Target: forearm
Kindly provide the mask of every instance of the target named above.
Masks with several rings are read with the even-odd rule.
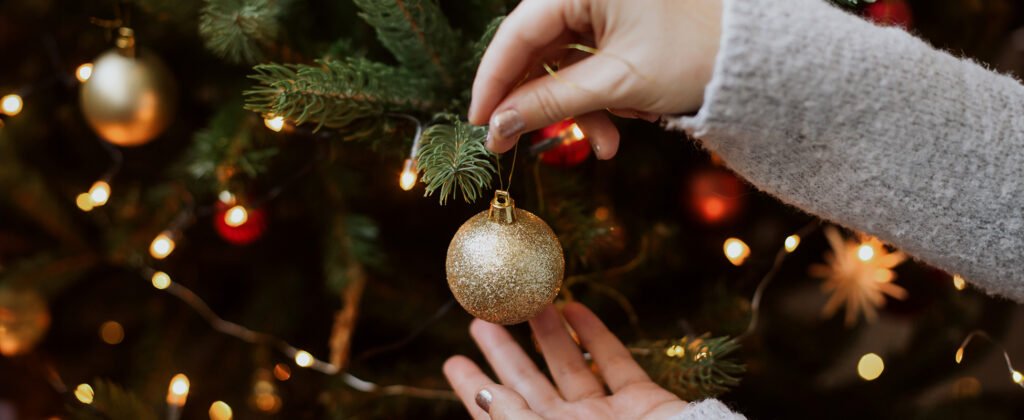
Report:
[[[1024,89],[1016,81],[934,49],[901,30],[875,26],[817,0],[725,0],[722,43],[712,81],[706,90],[704,104],[698,115],[669,122],[669,126],[686,129],[755,186],[809,212],[850,227],[874,234],[924,261],[951,272],[960,273],[989,291],[1024,302],[1024,283],[1015,263],[1024,256],[1024,163]]]

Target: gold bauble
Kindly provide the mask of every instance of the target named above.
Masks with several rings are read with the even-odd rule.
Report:
[[[0,287],[0,355],[9,357],[25,353],[31,350],[44,335],[50,325],[50,316],[45,301],[35,292],[31,290],[22,290],[5,287]]]
[[[173,117],[177,99],[175,84],[168,69],[158,57],[143,50],[136,50],[135,54],[125,50],[113,49],[101,55],[94,61],[92,76],[81,85],[80,102],[86,120],[101,138],[117,146],[128,147],[146,144],[165,130]]]
[[[505,325],[517,324],[531,319],[556,297],[560,289],[564,273],[564,256],[559,240],[544,221],[532,213],[515,208],[514,202],[505,191],[497,191],[489,209],[471,218],[459,228],[448,249],[446,265],[448,284],[456,299],[470,314],[488,322]]]

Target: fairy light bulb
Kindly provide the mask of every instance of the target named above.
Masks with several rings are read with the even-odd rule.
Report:
[[[0,98],[0,109],[5,114],[9,116],[14,116],[20,113],[23,107],[23,101],[20,95],[14,94],[9,94]]]
[[[569,131],[570,135],[567,139],[571,142],[578,141],[582,140],[585,137],[583,132],[577,123],[573,123],[569,128],[568,133]]]
[[[800,243],[801,239],[799,235],[794,234],[789,236],[785,238],[784,243],[784,248],[787,253],[791,253],[796,250]]]
[[[858,247],[857,252],[857,257],[862,261],[866,262],[871,260],[875,255],[875,249],[869,244],[863,244]]]
[[[151,243],[149,251],[152,257],[156,259],[161,260],[170,255],[174,250],[176,245],[172,237],[171,231],[164,231],[157,235]]]
[[[874,353],[867,353],[860,358],[857,367],[857,371],[859,376],[866,381],[872,381],[880,377],[884,370],[884,362],[881,357]]]
[[[85,212],[88,212],[94,209],[95,205],[89,193],[85,192],[80,194],[76,198],[76,204],[79,209]]]
[[[179,373],[173,377],[169,385],[166,401],[169,406],[182,407],[186,402],[190,387],[190,382],[186,375]]]
[[[159,290],[163,290],[168,288],[171,285],[172,281],[170,277],[167,273],[160,271],[156,271],[152,276],[151,280],[153,287]]]
[[[226,205],[233,205],[237,202],[234,194],[227,190],[222,190],[218,195],[219,200]]]
[[[285,123],[284,118],[280,116],[270,117],[264,119],[264,123],[266,127],[273,131],[278,132],[282,131],[284,127]]]
[[[955,354],[955,360],[958,365],[962,362],[964,354],[964,347],[962,346],[957,349],[957,350]]]
[[[965,290],[966,286],[966,282],[964,278],[958,274],[953,276],[953,284],[956,290],[960,291]]]
[[[84,404],[92,404],[95,394],[93,388],[88,384],[83,383],[77,386],[74,391],[74,395],[77,400]]]
[[[418,179],[418,171],[416,167],[414,159],[409,158],[404,161],[403,168],[400,177],[400,187],[405,191],[409,191],[413,189]]]
[[[244,224],[248,221],[248,213],[244,206],[236,205],[227,210],[224,216],[224,223],[231,227],[238,227]]]
[[[231,407],[226,403],[222,401],[215,401],[211,406],[209,410],[209,416],[211,420],[231,420],[233,417],[233,413]]]
[[[109,200],[111,193],[110,185],[105,181],[99,180],[92,185],[88,193],[94,207],[103,206]]]
[[[1019,371],[1015,370],[1011,372],[1011,377],[1013,381],[1013,382],[1019,385],[1024,384],[1024,375]]]
[[[303,350],[299,350],[295,355],[294,359],[296,364],[301,367],[307,368],[313,365],[314,360],[312,355],[308,352]]]
[[[78,81],[83,83],[90,79],[91,75],[92,77],[94,67],[92,63],[85,63],[79,66],[78,66],[75,72],[75,76]]]
[[[750,255],[750,247],[744,242],[737,238],[729,238],[724,243],[723,250],[726,257],[734,266],[741,266]]]

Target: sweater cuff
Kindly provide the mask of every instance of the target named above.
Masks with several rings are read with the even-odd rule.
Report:
[[[682,413],[670,418],[670,420],[744,420],[745,417],[730,410],[722,403],[714,398],[688,404]]]

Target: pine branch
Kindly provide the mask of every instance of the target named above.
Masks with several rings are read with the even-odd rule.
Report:
[[[504,20],[506,16],[500,16],[495,18],[488,24],[480,38],[469,47],[472,55],[468,61],[463,64],[463,73],[468,81],[473,79],[483,55],[491,42],[496,32],[500,25]],[[462,93],[462,96],[468,103],[472,96],[472,85],[467,85]]]
[[[444,87],[449,88],[453,87],[456,81],[453,75],[458,61],[456,55],[459,51],[459,36],[451,27],[435,0],[354,0],[355,4],[364,11],[359,15],[374,27],[381,42],[406,69],[425,69],[433,80],[439,80]]]
[[[243,174],[253,179],[266,171],[271,158],[280,151],[277,147],[260,147],[257,143],[252,128],[246,119],[252,116],[244,113],[238,103],[231,102],[220,109],[211,120],[207,128],[196,133],[193,144],[189,152],[187,172],[201,185],[220,188],[226,187],[225,183],[235,174]]]
[[[652,342],[642,342],[633,351],[640,363],[656,383],[676,394],[684,400],[691,401],[716,396],[739,384],[739,376],[746,371],[745,366],[731,357],[739,346],[736,340],[726,336],[711,338],[707,334],[697,337],[689,336],[676,340],[663,340]]]
[[[460,193],[465,202],[471,203],[484,194],[484,189],[490,187],[496,170],[493,161],[494,157],[484,146],[487,129],[459,121],[453,116],[448,116],[450,123],[444,123],[428,127],[423,133],[417,159],[418,168],[423,172],[422,181],[426,186],[426,197],[439,192],[439,199],[442,205],[450,198]]]
[[[276,41],[281,28],[279,20],[285,8],[286,0],[205,0],[205,5],[201,11],[199,25],[199,32],[205,42],[205,46],[219,56],[235,63],[255,63],[264,59],[262,47]]]
[[[427,114],[440,109],[441,105],[432,92],[427,82],[413,72],[358,58],[341,60],[320,60],[316,66],[287,64],[268,64],[254,66],[255,74],[249,76],[258,82],[256,87],[245,92],[247,109],[261,113],[281,116],[300,124],[308,122],[316,123],[317,127],[344,128],[363,118],[381,117],[390,112]]]

